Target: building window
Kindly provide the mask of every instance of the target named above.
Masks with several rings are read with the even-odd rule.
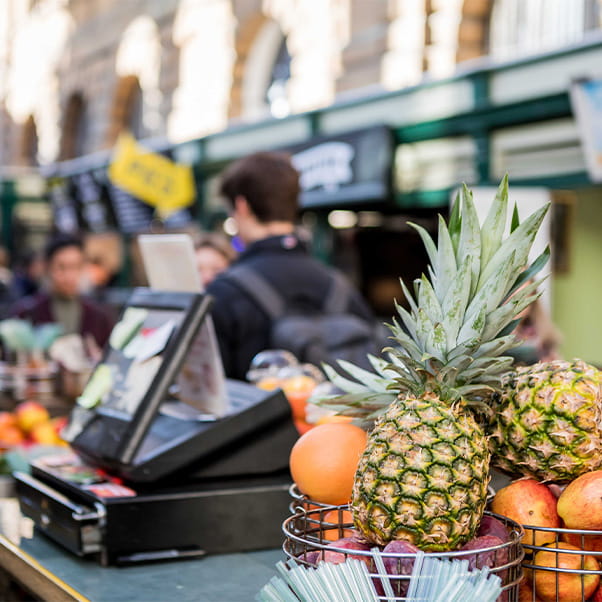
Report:
[[[87,126],[86,103],[82,94],[78,92],[71,95],[68,100],[66,105],[61,144],[60,158],[64,160],[74,158],[84,154],[87,134]]]
[[[122,131],[129,131],[135,138],[140,139],[146,136],[143,119],[143,95],[138,78],[132,75],[120,78],[118,82],[112,111],[111,124],[109,134],[109,143],[112,145]]]
[[[492,11],[490,25],[490,54],[494,57],[504,59],[521,56],[525,54],[541,52],[579,42],[587,31],[598,28],[599,10],[598,0],[495,0]]]
[[[281,43],[272,68],[270,80],[266,91],[265,100],[273,117],[279,118],[288,115],[290,111],[290,106],[287,93],[287,84],[291,75],[291,57],[288,50],[286,38],[283,38]]]
[[[31,166],[35,166],[39,165],[38,152],[38,137],[36,124],[32,115],[30,115],[24,123],[22,132],[20,153],[19,162],[24,165]]]
[[[284,117],[290,113],[288,88],[287,84],[290,79],[291,57],[289,53],[285,36],[278,23],[272,20],[267,19],[256,34],[245,58],[242,82],[242,117],[249,120],[261,119],[267,116]]]
[[[124,127],[130,131],[137,139],[143,138],[146,134],[143,119],[143,95],[138,78],[133,78],[132,84],[129,89],[127,97],[125,98],[124,117]]]

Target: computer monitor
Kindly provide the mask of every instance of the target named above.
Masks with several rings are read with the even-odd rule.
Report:
[[[171,478],[197,479],[271,473],[285,468],[289,450],[298,436],[290,416],[290,406],[281,391],[265,391],[241,381],[219,381],[225,386],[228,411],[222,416],[200,411],[174,397],[181,396],[180,386],[174,387],[192,355],[191,350],[207,318],[210,299],[205,294],[155,291],[145,288],[133,292],[87,385],[72,412],[63,436],[86,463],[98,466],[128,482],[149,483]]]
[[[228,410],[228,399],[225,383],[225,376],[220,351],[211,316],[208,315],[191,347],[189,357],[177,379],[178,398],[196,410],[207,412],[219,417],[224,416]],[[203,290],[201,279],[197,268],[192,238],[186,234],[151,234],[138,236],[138,241],[143,263],[150,288],[157,291],[177,291],[197,293]],[[165,411],[176,411],[181,414],[187,409],[181,406],[165,407]]]
[[[203,288],[199,273],[197,269],[193,242],[191,237],[186,234],[149,234],[137,236],[138,243],[149,287],[154,290],[163,290],[187,292],[201,292]]]
[[[207,313],[211,301],[206,295],[198,293],[159,292],[146,289],[136,289],[124,309],[120,319],[113,329],[108,343],[72,413],[64,434],[75,450],[103,465],[110,466],[128,465],[132,460],[139,446],[189,355],[191,347]]]

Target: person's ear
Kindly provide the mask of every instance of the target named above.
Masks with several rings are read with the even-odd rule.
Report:
[[[235,214],[241,217],[247,217],[252,215],[252,211],[246,198],[242,195],[237,195],[234,200],[234,208]]]

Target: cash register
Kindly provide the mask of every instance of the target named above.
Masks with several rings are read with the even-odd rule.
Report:
[[[17,490],[22,512],[32,518],[38,530],[79,556],[92,556],[104,565],[193,557],[207,554],[279,547],[282,541],[281,524],[288,511],[290,478],[288,470],[288,454],[298,435],[290,415],[290,407],[282,391],[264,391],[246,382],[223,379],[214,362],[204,354],[210,299],[202,293],[155,291],[143,288],[134,290],[82,394],[71,413],[63,435],[71,447],[33,461],[29,473],[16,473]]]

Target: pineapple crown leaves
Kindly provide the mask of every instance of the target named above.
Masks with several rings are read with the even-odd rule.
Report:
[[[454,202],[447,228],[443,219],[439,220],[439,247],[436,247],[428,232],[421,227],[413,224],[424,242],[431,264],[431,283],[424,277],[415,283],[417,303],[413,301],[407,287],[402,288],[411,310],[400,316],[410,333],[416,332],[416,341],[423,350],[446,363],[448,355],[460,344],[473,341],[475,347],[495,338],[514,318],[525,307],[536,298],[537,282],[519,289],[527,279],[532,279],[550,257],[548,248],[525,270],[529,252],[548,207],[542,207],[520,224],[515,210],[509,236],[504,240],[508,202],[508,179],[504,177],[482,227],[480,228],[471,192],[464,186]],[[440,337],[442,330],[446,336],[445,346],[441,345]]]
[[[484,222],[480,227],[472,194],[464,184],[453,203],[448,222],[439,216],[437,246],[424,227],[410,223],[421,237],[429,259],[427,274],[413,282],[412,293],[402,280],[401,287],[407,303],[407,309],[395,302],[397,316],[389,326],[394,346],[386,351],[390,362],[383,365],[372,362],[379,380],[375,381],[353,365],[346,363],[344,369],[362,389],[341,382],[332,368],[327,371],[329,378],[342,384],[341,389],[352,395],[357,409],[361,393],[370,397],[370,406],[377,391],[383,401],[395,398],[394,392],[404,391],[418,394],[431,389],[452,403],[461,398],[469,403],[480,403],[501,387],[501,376],[511,367],[512,359],[502,354],[519,343],[512,332],[517,315],[538,297],[537,288],[541,281],[533,279],[549,259],[550,252],[548,248],[532,262],[528,261],[529,253],[549,205],[538,210],[521,222],[515,204],[508,233],[505,237],[508,214],[508,179],[506,175],[502,180]],[[346,403],[343,395],[337,402],[342,407]],[[365,415],[374,413],[367,406]]]

